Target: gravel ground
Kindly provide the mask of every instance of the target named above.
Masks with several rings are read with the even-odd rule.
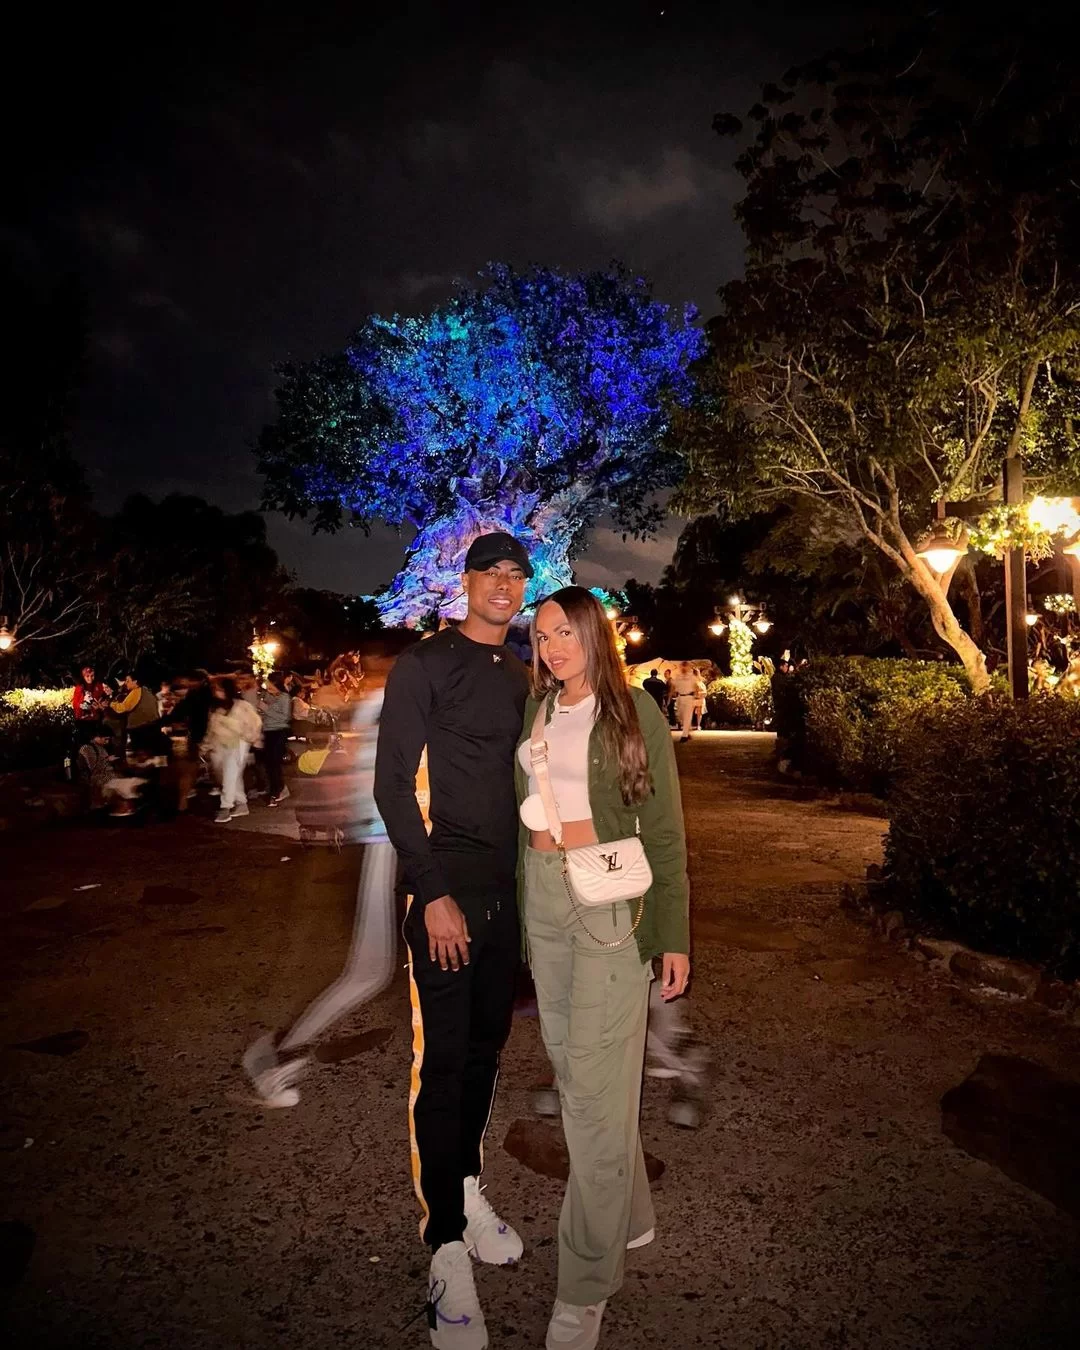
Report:
[[[7,1089],[0,1110],[0,1286],[5,1285],[7,1344],[40,1347],[175,1347],[203,1350],[426,1346],[421,1310],[425,1264],[409,1182],[405,1115],[410,1024],[404,979],[331,1035],[297,1109],[266,1113],[248,1102],[237,1059],[256,1031],[280,1025],[336,974],[348,938],[359,854],[301,850],[295,840],[255,828],[216,827],[200,815],[136,829],[69,827],[0,844],[3,1006],[0,1055]],[[658,1240],[628,1259],[626,1286],[610,1304],[601,1345],[874,1350],[1076,1346],[1080,1327],[1080,1222],[942,1135],[940,1101],[989,1052],[1032,1059],[1067,1078],[1080,1079],[1080,1031],[1041,1009],[970,992],[943,973],[873,939],[837,907],[837,889],[880,857],[881,820],[842,811],[772,777],[767,736],[706,734],[679,748],[690,838],[696,948],[689,1016],[715,1058],[708,1118],[697,1132],[666,1123],[667,1085],[646,1082],[642,1131],[646,1149],[667,1166],[655,1188]],[[510,1156],[501,1145],[547,1067],[526,997],[521,1000],[488,1137],[487,1194],[524,1235],[527,1253],[518,1268],[477,1271],[493,1347],[541,1347],[555,1281],[554,1229],[562,1184]],[[248,823],[271,825],[264,807]]]

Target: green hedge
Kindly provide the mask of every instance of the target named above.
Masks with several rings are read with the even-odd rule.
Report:
[[[829,785],[886,795],[908,730],[937,707],[962,705],[969,700],[969,689],[961,668],[932,662],[856,657],[815,659],[791,675],[776,674],[773,679],[774,724],[780,740],[780,753],[801,770]]]
[[[65,756],[72,753],[74,721],[69,694],[67,702],[51,701],[16,702],[12,696],[0,697],[0,773],[61,765]],[[13,691],[14,696],[23,691]]]
[[[706,703],[709,719],[715,726],[761,728],[771,721],[773,714],[772,696],[768,677],[763,674],[743,677],[721,677],[711,682],[707,687]]]
[[[930,709],[909,730],[889,800],[890,827],[886,852],[887,874],[901,905],[917,911],[967,944],[1047,964],[1067,978],[1080,977],[1080,702],[1047,696],[1018,704],[993,696]]]

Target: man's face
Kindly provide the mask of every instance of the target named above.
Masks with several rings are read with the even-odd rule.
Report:
[[[126,675],[123,682],[124,688],[130,692],[130,691],[136,687],[137,681],[132,675]]]
[[[501,560],[482,571],[470,570],[463,574],[463,588],[467,594],[469,613],[493,625],[508,625],[520,609],[523,602],[526,578],[520,566],[509,560]]]

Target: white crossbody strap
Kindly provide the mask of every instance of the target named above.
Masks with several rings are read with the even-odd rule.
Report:
[[[547,720],[546,700],[539,705],[532,729],[530,740],[530,757],[548,824],[549,830],[557,846],[561,846],[563,837],[562,826],[557,807],[551,788],[547,765],[548,751],[545,735]]]

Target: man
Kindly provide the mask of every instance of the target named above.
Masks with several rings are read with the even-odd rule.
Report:
[[[671,681],[670,689],[674,699],[677,717],[677,724],[681,731],[680,742],[690,741],[694,714],[697,706],[700,681],[694,667],[686,660],[680,662],[678,670]]]
[[[648,679],[643,681],[643,687],[653,698],[662,712],[666,709],[668,693],[667,684],[658,678],[658,669],[652,669]]]
[[[499,1265],[516,1261],[523,1251],[520,1237],[497,1217],[480,1190],[482,1143],[494,1096],[500,1052],[509,1034],[520,946],[516,900],[517,823],[512,766],[528,688],[527,669],[504,643],[533,571],[523,545],[509,534],[495,533],[477,537],[466,555],[463,585],[468,601],[468,618],[403,652],[387,682],[375,772],[375,800],[403,866],[412,899],[403,930],[408,943],[414,1035],[410,1109],[413,1180],[423,1213],[421,1235],[432,1251],[428,1290],[428,1317],[432,1344],[442,1350],[482,1350],[489,1342],[473,1279],[470,1256]],[[416,775],[426,746],[432,832],[428,836],[416,797]]]
[[[152,755],[158,754],[161,749],[161,727],[157,697],[149,687],[142,685],[134,673],[128,672],[121,679],[117,698],[108,705],[117,718],[124,719],[121,724],[121,754],[124,747],[124,731],[130,739],[132,750]]]

